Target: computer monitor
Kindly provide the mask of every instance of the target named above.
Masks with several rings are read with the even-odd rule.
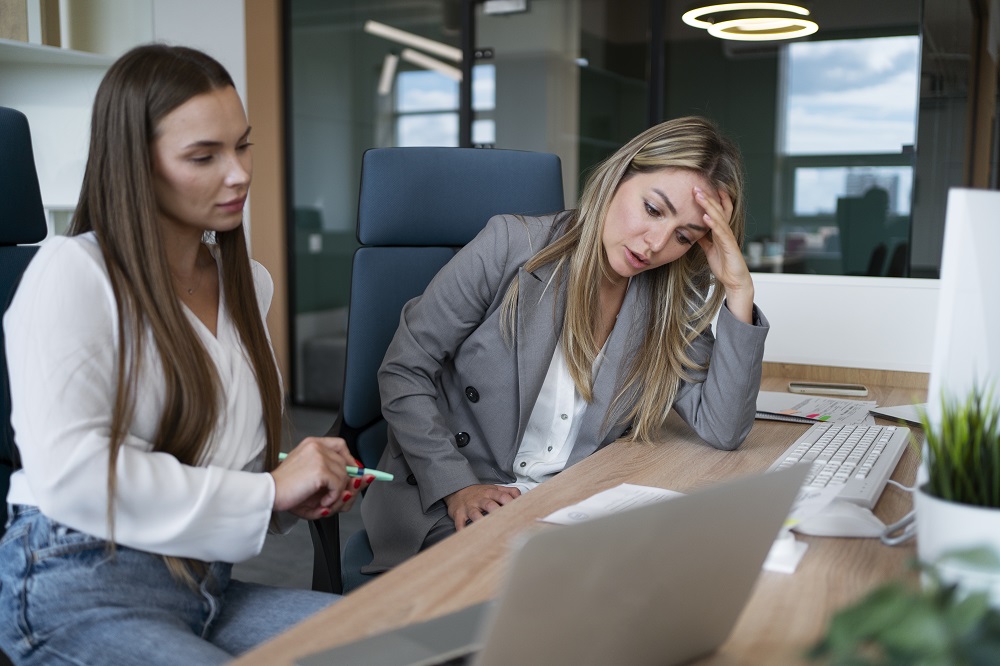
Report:
[[[940,291],[928,395],[928,417],[933,425],[940,420],[942,394],[963,399],[976,381],[982,388],[989,383],[1000,393],[1000,294],[997,256],[1000,251],[1000,191],[951,188],[948,198],[940,278]]]

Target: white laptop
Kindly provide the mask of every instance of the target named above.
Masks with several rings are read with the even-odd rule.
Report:
[[[808,470],[808,464],[789,469],[741,478],[686,495],[580,524],[549,529],[533,534],[514,552],[498,599],[438,618],[383,633],[299,659],[300,666],[350,665],[403,666],[468,663],[477,666],[510,666],[517,663],[666,665],[683,663],[717,649],[726,640],[748,598],[766,556],[785,519]]]

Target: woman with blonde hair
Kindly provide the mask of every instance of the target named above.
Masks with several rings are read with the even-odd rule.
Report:
[[[19,664],[222,664],[338,598],[306,590],[277,589],[230,580],[231,564],[258,554],[269,529],[286,531],[297,517],[312,519],[347,509],[372,479],[350,479],[345,466],[354,463],[341,439],[306,438],[279,464],[283,394],[264,322],[274,288],[265,268],[249,259],[242,221],[252,170],[250,127],[231,77],[215,59],[189,48],[151,45],[134,48],[110,66],[94,101],[89,154],[80,197],[69,236],[48,239],[30,264],[4,318],[15,441],[23,467],[11,477],[9,522],[0,550],[0,646]]]
[[[408,303],[379,372],[383,412],[389,426],[387,447],[378,467],[395,474],[396,481],[371,487],[361,507],[375,557],[365,572],[381,572],[495,510],[558,472],[617,439],[652,441],[672,409],[707,443],[719,449],[736,449],[751,429],[768,323],[753,303],[754,285],[742,254],[745,208],[742,164],[738,149],[704,118],[688,117],[668,121],[641,133],[596,168],[587,182],[578,209],[543,217],[498,216],[437,275],[423,295]],[[718,338],[713,336],[710,324],[718,312]]]

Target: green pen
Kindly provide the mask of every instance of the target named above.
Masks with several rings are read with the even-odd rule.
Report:
[[[391,481],[394,479],[394,475],[376,469],[360,467],[349,465],[345,467],[348,475],[352,477],[362,477],[366,475],[372,475],[376,480]],[[280,452],[278,461],[283,460],[287,457],[288,453]]]

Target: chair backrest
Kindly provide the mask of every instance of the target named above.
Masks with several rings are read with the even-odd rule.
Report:
[[[495,215],[503,213],[543,214],[557,212],[564,207],[560,158],[551,154],[506,150],[448,148],[387,148],[367,150],[363,158],[358,219],[358,239],[362,246],[356,252],[353,261],[342,412],[342,432],[364,464],[374,466],[384,449],[386,426],[382,417],[376,373],[397,326],[402,305],[420,294],[440,268]]]
[[[41,242],[46,234],[46,222],[34,160],[27,117],[15,110],[0,106],[0,317],[6,311],[22,275],[37,248],[19,246],[24,244]],[[6,522],[6,497],[9,486],[9,478],[17,464],[17,459],[10,419],[10,394],[3,331],[0,326],[0,535]]]
[[[905,277],[909,275],[909,265],[908,244],[904,241],[897,244],[892,253],[886,275],[889,277]]]
[[[878,243],[873,250],[870,258],[866,275],[871,276],[882,276],[883,269],[887,252],[887,248],[885,243]]]
[[[385,448],[387,425],[382,416],[376,371],[397,328],[402,307],[408,300],[421,294],[438,270],[484,227],[491,216],[504,213],[543,214],[562,211],[564,204],[560,159],[555,155],[511,150],[413,147],[372,149],[363,155],[357,233],[361,246],[355,252],[352,265],[343,396],[340,414],[329,434],[345,438],[352,452],[367,466],[375,466]],[[341,543],[338,514],[309,523],[314,550],[313,589],[341,592]],[[369,556],[354,563],[349,552],[345,561],[352,570],[371,560],[366,538],[362,540]]]
[[[887,241],[888,192],[880,187],[872,187],[860,197],[840,197],[837,201],[836,217],[840,236],[840,245],[843,273],[847,275],[867,275],[872,263],[872,252],[879,244]]]

